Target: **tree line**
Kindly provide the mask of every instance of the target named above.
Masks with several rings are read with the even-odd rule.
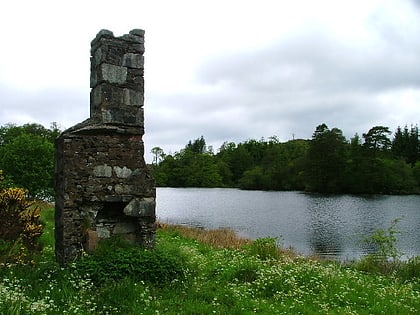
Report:
[[[275,136],[257,141],[252,139],[236,144],[232,142],[224,142],[215,155],[212,148],[206,148],[206,142],[203,136],[187,143],[183,149],[173,154],[165,154],[159,146],[152,149],[154,159],[152,167],[157,186],[180,187],[235,187],[252,190],[295,190],[326,193],[385,194],[420,194],[420,146],[419,131],[417,126],[398,127],[393,135],[388,127],[375,126],[361,136],[357,134],[348,141],[339,128],[329,128],[325,123],[317,126],[310,140],[299,139],[282,142]]]
[[[266,190],[294,190],[329,193],[366,193],[403,194],[420,193],[420,150],[419,131],[417,126],[399,128],[392,134],[388,127],[376,126],[360,136],[356,135],[348,141],[339,128],[330,129],[325,123],[317,126],[310,140],[297,139],[281,143],[276,136],[265,139],[255,140],[251,139],[240,143],[226,142],[214,153],[212,148],[207,146],[203,136],[188,142],[184,148],[174,154],[165,154],[159,146],[152,149],[154,159],[151,167],[158,186],[181,187],[237,187],[243,189]],[[4,178],[2,182],[3,187],[20,187],[28,190],[28,198],[54,199],[54,140],[61,132],[56,123],[52,123],[49,129],[37,124],[27,124],[20,126],[9,124],[0,127],[0,165]]]

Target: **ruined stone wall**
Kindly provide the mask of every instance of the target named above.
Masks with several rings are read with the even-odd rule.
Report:
[[[130,241],[149,247],[153,246],[155,229],[155,187],[144,160],[144,145],[142,139],[144,132],[143,104],[144,100],[143,60],[144,46],[144,31],[135,29],[127,35],[115,38],[110,31],[102,30],[92,42],[91,57],[91,111],[89,119],[63,132],[56,142],[56,254],[58,261],[64,263],[76,257],[81,250],[94,250],[99,239],[118,235]]]

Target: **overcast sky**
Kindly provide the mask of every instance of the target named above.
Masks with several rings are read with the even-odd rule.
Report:
[[[23,1],[1,1],[0,8],[0,126],[9,123],[21,124],[33,122],[49,127],[51,122],[57,122],[63,129],[89,118],[90,42],[101,29],[107,29],[120,36],[135,28],[145,29],[145,117],[146,133],[144,137],[147,152],[157,145],[167,153],[173,153],[183,148],[187,142],[203,135],[208,145],[213,145],[215,153],[224,141],[241,142],[275,135],[282,141],[297,138],[309,139],[318,124],[325,123],[330,127],[340,128],[348,139],[356,133],[362,134],[377,125],[389,126],[393,132],[399,126],[420,124],[420,0],[300,1],[227,1],[139,1],[91,1]],[[150,154],[145,158],[151,162]]]

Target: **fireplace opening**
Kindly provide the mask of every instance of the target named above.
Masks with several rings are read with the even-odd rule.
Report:
[[[121,219],[124,215],[123,211],[127,203],[123,202],[108,202],[103,204],[102,209],[100,209],[97,215],[97,221],[100,222],[113,221],[117,221]]]
[[[123,210],[127,206],[127,202],[105,202],[99,210],[93,223],[91,230],[87,231],[86,240],[86,248],[91,251],[96,249],[100,240],[112,237],[118,237],[131,243],[136,243],[136,236],[140,227],[137,218],[125,215]]]

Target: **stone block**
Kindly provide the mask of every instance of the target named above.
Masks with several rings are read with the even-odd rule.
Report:
[[[124,209],[123,211],[126,215],[134,217],[138,217],[147,216],[151,217],[155,216],[155,211],[156,203],[155,198],[151,197],[148,197],[144,198],[133,198]]]
[[[106,60],[106,55],[103,48],[101,47],[99,47],[93,54],[91,58],[93,59],[91,61],[92,67],[96,67]]]
[[[98,85],[97,85],[92,89],[91,94],[91,106],[97,109],[102,108],[117,108],[124,103],[124,99],[128,96],[126,96],[127,93],[125,88],[121,88],[113,86],[108,83],[103,83]],[[132,99],[133,97],[136,95],[132,95]]]
[[[133,171],[125,166],[124,167],[114,166],[113,170],[118,178],[127,178],[131,175]]]
[[[144,35],[138,35],[130,32],[129,34],[126,34],[121,37],[124,40],[128,42],[130,42],[138,44],[143,44],[144,46]]]
[[[137,108],[132,106],[121,106],[118,108],[113,108],[109,109],[103,108],[101,111],[102,114],[100,118],[103,123],[108,124],[118,124],[130,126],[135,126],[142,127],[144,126],[143,111],[141,108]]]
[[[145,31],[142,29],[134,29],[130,31],[129,34],[135,35],[138,36],[144,37]]]
[[[114,234],[123,234],[134,233],[136,229],[136,227],[135,222],[131,221],[132,222],[120,222],[116,223],[114,228],[113,231]]]
[[[144,96],[142,92],[126,88],[123,91],[123,103],[124,105],[137,106],[143,106],[144,102]]]
[[[103,165],[99,165],[94,167],[93,174],[97,177],[111,177],[112,175],[112,167],[105,164]]]
[[[127,53],[125,54],[124,55],[122,61],[122,66],[130,68],[136,68],[140,69],[144,67],[144,58],[141,54]]]
[[[126,82],[127,78],[127,68],[106,63],[103,63],[100,67],[100,77],[97,79],[100,81],[106,81],[110,83],[117,84],[123,84]]]
[[[134,185],[122,184],[116,184],[114,188],[116,194],[124,195],[131,194],[135,193],[136,189]]]
[[[100,239],[109,238],[111,236],[111,232],[109,227],[104,225],[99,226],[99,225],[96,227],[97,235]]]

